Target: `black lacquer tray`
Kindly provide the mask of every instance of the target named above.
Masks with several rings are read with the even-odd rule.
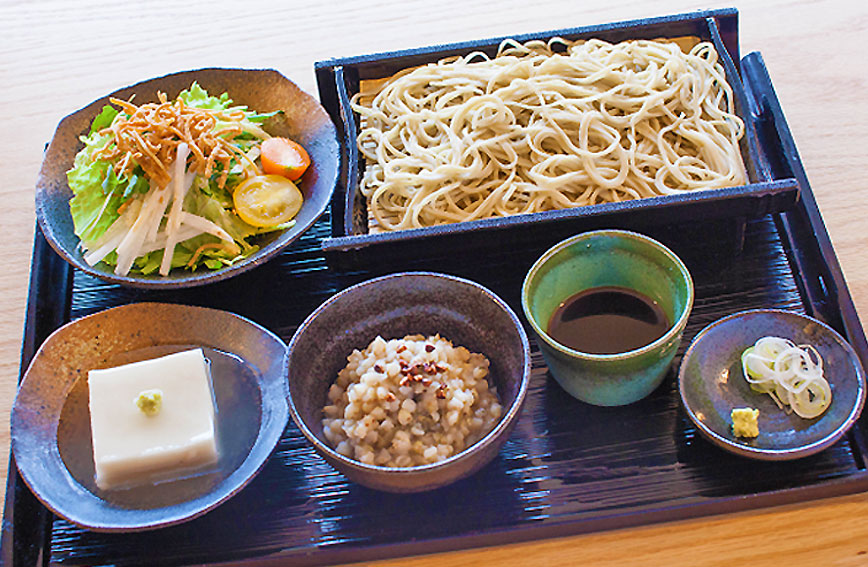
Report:
[[[94,534],[52,516],[33,497],[10,462],[0,559],[4,565],[175,565],[225,563],[252,565],[327,564],[464,548],[611,529],[775,505],[867,490],[865,417],[838,443],[813,457],[786,463],[752,462],[719,450],[701,438],[680,407],[674,371],[648,399],[622,408],[594,408],[571,399],[548,375],[538,349],[533,344],[533,372],[526,404],[514,433],[494,462],[472,477],[434,492],[412,495],[381,494],[350,483],[318,457],[291,423],[261,474],[235,498],[202,517],[180,526],[133,534]],[[680,220],[643,229],[681,255],[696,281],[696,302],[681,351],[701,328],[720,317],[748,308],[773,307],[811,314],[837,329],[852,343],[864,364],[868,361],[868,346],[780,107],[760,55],[752,53],[739,62],[750,114],[758,140],[758,170],[766,181],[793,179],[800,191],[799,199],[785,211],[752,218]],[[468,246],[431,246],[423,253],[389,256],[381,263],[344,268],[328,261],[320,246],[331,234],[328,214],[286,252],[258,269],[203,288],[158,292],[117,287],[69,268],[36,233],[22,360],[22,369],[47,335],[65,321],[110,307],[137,301],[173,302],[216,307],[248,317],[288,340],[307,314],[334,292],[368,278],[395,271],[422,269],[454,274],[483,283],[521,313],[519,293],[525,271],[548,246],[576,231],[569,223],[558,223],[531,238],[504,237]]]

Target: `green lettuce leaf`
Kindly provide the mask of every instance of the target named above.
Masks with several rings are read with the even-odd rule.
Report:
[[[109,161],[94,159],[94,154],[109,142],[110,136],[94,133],[84,138],[85,148],[76,155],[73,168],[67,172],[68,184],[74,195],[70,202],[70,209],[76,235],[85,243],[93,241],[103,234],[119,216],[117,208],[132,196],[148,192],[149,184],[142,174],[116,176]]]
[[[263,113],[250,113],[246,114],[246,119],[252,122],[257,123],[261,123],[270,118],[274,116],[279,114],[283,114],[283,110],[278,110],[273,112]]]
[[[219,97],[211,95],[197,83],[195,81],[189,89],[181,92],[178,97],[187,105],[198,108],[214,110],[225,110],[233,106],[233,100],[228,97],[228,93],[223,93]],[[246,106],[239,106],[238,108],[245,110],[245,116],[247,120],[256,123],[261,123],[269,118],[283,112],[279,110],[277,111],[263,113],[248,111]]]
[[[92,134],[110,126],[116,116],[120,112],[110,105],[105,105],[99,115],[94,120],[91,126],[90,133]]]
[[[178,96],[186,105],[197,108],[216,110],[224,110],[230,107],[232,101],[225,92],[218,97],[212,96],[195,81],[189,89],[182,91]]]
[[[85,139],[86,146],[75,158],[73,167],[67,174],[68,184],[74,195],[70,202],[70,209],[73,220],[75,232],[82,241],[88,242],[97,239],[118,218],[117,209],[122,201],[121,197],[111,191],[104,193],[104,186],[112,186],[111,164],[106,161],[93,159],[93,153],[105,145],[107,138],[93,134]]]

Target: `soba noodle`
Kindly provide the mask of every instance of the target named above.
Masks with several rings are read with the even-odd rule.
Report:
[[[738,143],[745,129],[742,120],[734,113],[733,96],[713,45],[699,42],[686,54],[676,43],[640,40],[611,44],[598,40],[571,42],[556,37],[548,42],[503,42],[495,59],[478,52],[402,71],[371,91],[355,95],[351,107],[362,116],[358,145],[367,162],[360,189],[367,198],[372,231],[398,230],[492,217],[542,211],[744,184],[745,174]]]

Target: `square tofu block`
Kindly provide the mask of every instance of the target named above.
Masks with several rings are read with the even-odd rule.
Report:
[[[182,477],[205,468],[217,461],[218,455],[214,423],[215,411],[208,363],[201,348],[112,368],[90,371],[88,376],[90,417],[97,486],[103,489],[123,488],[139,484],[162,481]]]

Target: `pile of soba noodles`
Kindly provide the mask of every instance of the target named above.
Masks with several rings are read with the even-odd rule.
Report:
[[[401,72],[372,88],[368,84],[352,99],[352,108],[360,114],[361,130],[357,141],[366,163],[360,189],[368,201],[371,232],[389,231],[677,193],[684,191],[742,185],[746,180],[738,143],[745,126],[735,112],[732,92],[712,44],[696,43],[687,53],[674,42],[639,40],[612,44],[597,40],[572,42],[555,38],[521,44],[507,39],[494,59],[477,52]]]

